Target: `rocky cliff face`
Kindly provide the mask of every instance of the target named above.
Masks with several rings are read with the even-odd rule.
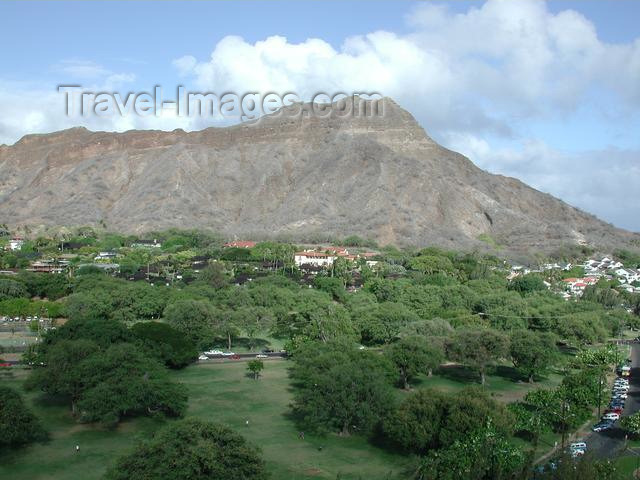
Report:
[[[386,243],[423,245],[432,244],[462,248],[483,245],[479,238],[490,238],[512,250],[550,249],[565,243],[586,243],[601,246],[622,246],[636,240],[640,236],[615,228],[551,196],[532,189],[516,179],[490,174],[477,168],[465,157],[442,147],[429,138],[409,113],[387,99],[383,117],[338,116],[293,118],[284,115],[267,117],[255,124],[188,132],[132,131],[124,133],[90,132],[82,127],[45,135],[28,135],[12,146],[0,146],[0,222],[14,226],[83,225],[104,222],[112,230],[136,232],[169,227],[210,228],[229,235],[264,237],[284,235],[294,238],[317,233],[339,235],[356,234]]]

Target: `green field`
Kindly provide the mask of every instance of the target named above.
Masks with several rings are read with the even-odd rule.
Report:
[[[359,436],[343,437],[335,435],[320,437],[305,433],[305,440],[300,440],[295,424],[288,415],[292,395],[287,376],[287,360],[266,360],[263,377],[257,381],[247,377],[245,362],[234,362],[199,364],[171,374],[188,389],[190,399],[188,415],[227,424],[261,447],[272,478],[288,479],[335,479],[338,475],[345,479],[385,479],[403,472],[409,462],[407,457],[385,451]],[[30,392],[27,397],[37,413],[44,421],[52,437],[50,441],[0,456],[0,478],[19,480],[49,479],[90,480],[99,478],[114,459],[162,425],[163,420],[144,418],[125,421],[114,430],[74,423],[66,404],[56,404]],[[487,389],[499,400],[510,401],[523,395],[532,387],[513,378],[508,367],[503,367],[487,377]],[[415,388],[431,387],[451,392],[458,391],[477,380],[462,369],[448,366],[436,376],[420,378]],[[19,388],[26,371],[16,370],[15,378],[2,380]],[[559,381],[559,376],[552,375],[541,383],[550,386]],[[80,445],[80,453],[75,453],[75,445]],[[398,390],[398,396],[404,396],[406,392]]]

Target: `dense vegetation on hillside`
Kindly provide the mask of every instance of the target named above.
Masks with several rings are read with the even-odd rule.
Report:
[[[547,287],[557,281],[557,272],[520,276],[509,283],[506,263],[496,257],[430,248],[415,251],[381,248],[372,257],[378,263],[336,261],[332,267],[311,277],[293,265],[294,245],[263,242],[252,248],[223,248],[218,238],[198,232],[155,233],[163,248],[134,248],[135,238],[86,232],[66,242],[75,244],[69,274],[40,274],[21,272],[0,278],[0,314],[43,312],[41,316],[64,317],[67,321],[46,333],[41,343],[24,356],[34,367],[26,385],[47,395],[66,398],[76,420],[114,425],[130,416],[183,416],[188,393],[168,376],[167,368],[180,369],[195,361],[198,352],[213,347],[256,351],[278,340],[291,356],[290,376],[294,392],[292,418],[301,429],[324,434],[363,435],[392,449],[416,456],[415,478],[446,478],[443,472],[462,479],[468,461],[479,467],[474,478],[515,478],[528,468],[530,456],[512,441],[515,435],[535,442],[544,431],[569,432],[585,420],[599,401],[596,386],[604,370],[615,360],[613,351],[602,346],[599,361],[580,352],[638,324],[633,301],[602,281],[581,299],[566,301]],[[505,408],[481,390],[488,372],[507,361],[514,366],[522,382],[535,382],[554,365],[564,365],[565,378],[557,389],[538,389]],[[424,389],[399,397],[400,390],[410,390],[417,376],[429,374],[447,359],[474,371],[479,385],[456,395]],[[24,257],[55,254],[59,241],[38,238],[16,253],[3,253],[0,262],[18,266]],[[102,249],[117,249],[120,275],[85,266]],[[137,467],[131,457],[121,460],[109,478],[123,478]],[[193,425],[202,435],[228,435],[215,427]],[[139,449],[160,450],[164,433]],[[561,415],[565,405],[571,404],[571,417]],[[255,478],[263,478],[260,463],[256,463]],[[470,454],[463,457],[455,454],[462,449]]]

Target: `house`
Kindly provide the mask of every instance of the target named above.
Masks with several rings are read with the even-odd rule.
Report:
[[[139,240],[136,242],[131,244],[132,249],[133,248],[160,248],[162,244],[155,239],[153,240]]]
[[[106,260],[110,260],[116,258],[117,255],[116,252],[108,251],[104,251],[106,252],[99,252],[94,259],[95,261]]]
[[[13,237],[9,242],[8,246],[11,251],[16,251],[21,249],[24,243],[24,240],[20,237]]]
[[[623,264],[608,257],[603,257],[600,261],[592,259],[588,260],[582,265],[586,273],[595,273],[599,272],[603,273],[607,271],[622,268]]]
[[[637,281],[640,281],[640,273],[638,270],[627,268],[620,268],[614,271],[615,274],[622,283],[626,283],[630,284]]]
[[[349,254],[348,250],[347,249],[343,247],[338,247],[330,246],[328,247],[323,247],[322,250],[326,251],[324,252],[332,253],[338,256],[348,256]]]
[[[108,273],[119,273],[119,264],[115,263],[93,263],[91,264],[84,264],[78,265],[78,268],[87,267],[94,267],[104,271]]]
[[[296,266],[300,267],[304,265],[309,265],[319,267],[327,267],[332,266],[334,262],[337,257],[337,255],[326,252],[310,251],[303,251],[294,253],[294,261]]]
[[[587,286],[591,285],[595,285],[599,280],[598,276],[591,275],[580,278],[568,278],[561,280],[567,284],[568,291],[572,294],[576,296],[581,296]]]
[[[69,265],[69,261],[64,260],[50,259],[45,260],[37,261],[32,262],[27,270],[28,271],[39,273],[47,273],[58,274],[62,273],[66,270]]]
[[[255,247],[256,243],[257,242],[249,241],[231,241],[233,242],[228,242],[223,245],[223,247],[228,248],[251,248]]]

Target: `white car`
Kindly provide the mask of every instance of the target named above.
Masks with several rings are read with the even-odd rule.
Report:
[[[620,392],[618,393],[617,393],[611,398],[616,399],[621,399],[626,400],[628,396],[626,392]]]
[[[569,448],[572,450],[577,449],[582,450],[586,450],[587,448],[587,444],[584,442],[575,442],[571,443]]]
[[[199,355],[198,360],[207,360],[210,358],[206,355],[203,354]]]
[[[602,416],[603,421],[604,420],[613,420],[615,421],[619,419],[620,417],[620,415],[616,413],[608,413]]]
[[[233,352],[219,352],[219,355],[226,356],[232,356],[236,354]]]
[[[576,458],[585,454],[585,450],[577,449],[571,449],[570,452],[572,458]]]
[[[221,355],[225,354],[221,351],[219,350],[212,350],[204,352],[205,355]]]
[[[263,359],[264,358],[268,358],[268,355],[264,354],[257,354],[255,358]]]

